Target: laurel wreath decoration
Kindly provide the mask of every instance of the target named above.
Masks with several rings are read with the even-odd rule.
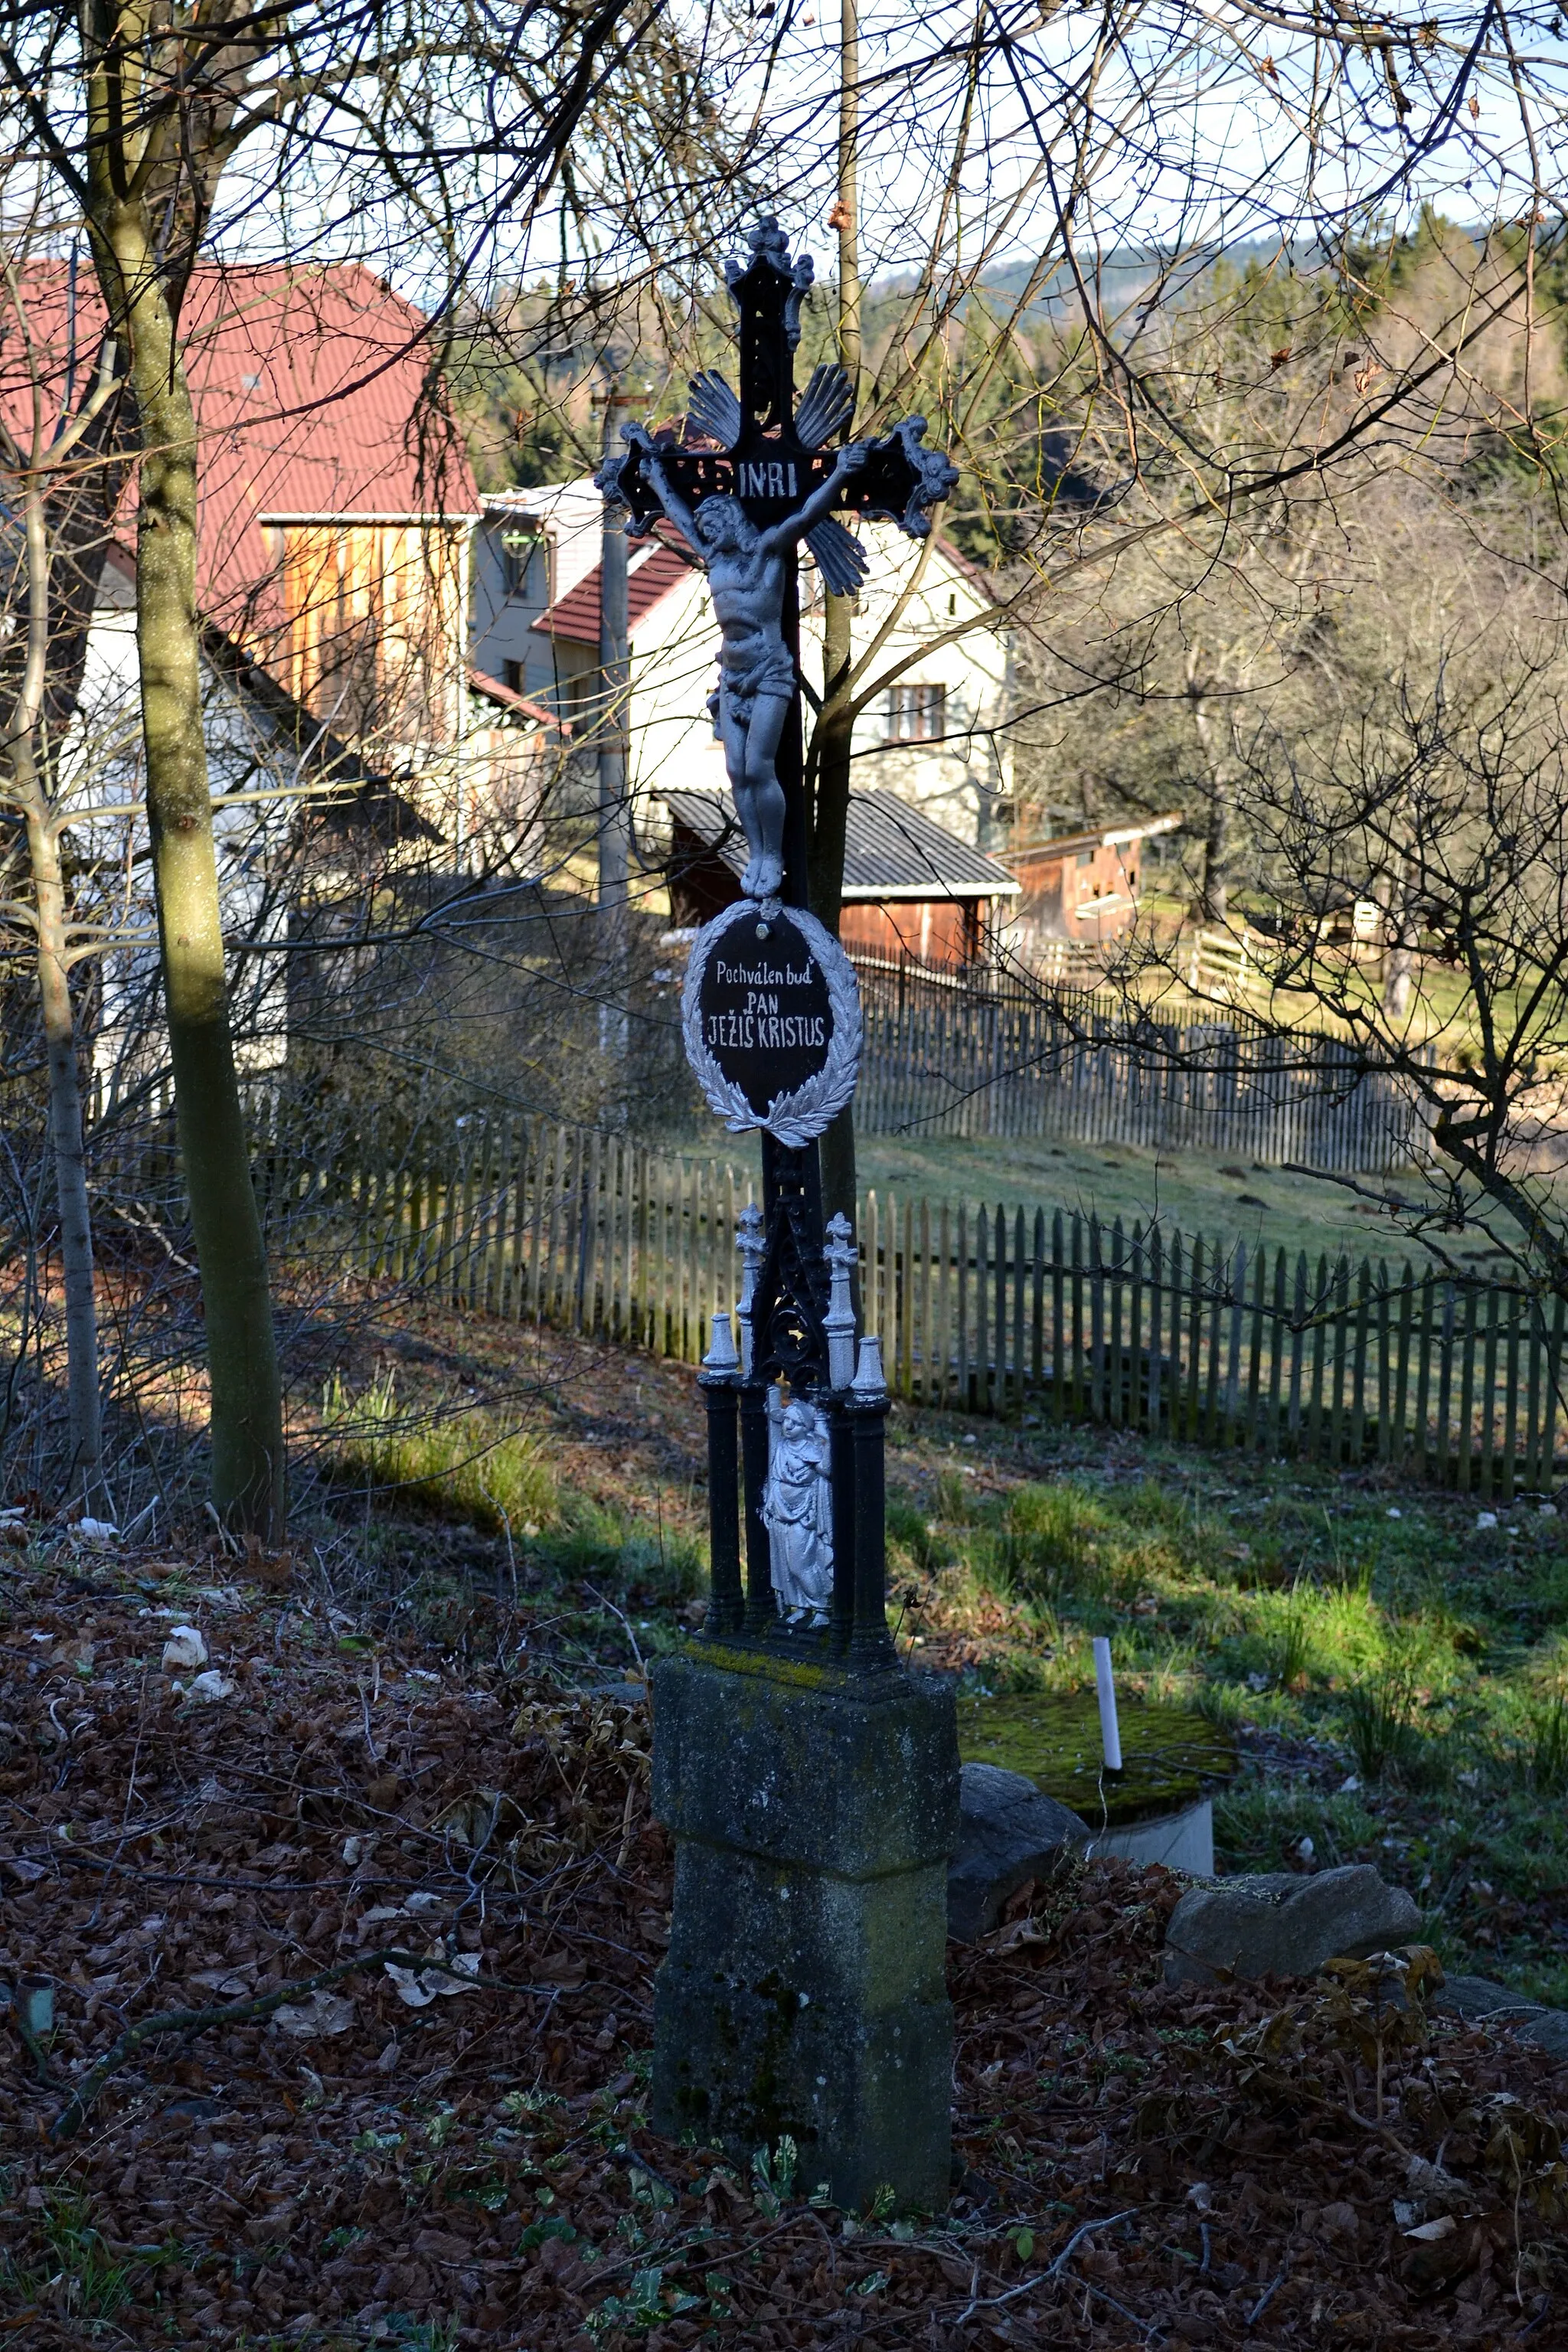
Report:
[[[762,1128],[788,1149],[797,1149],[821,1133],[855,1094],[862,1041],[862,1022],[855,972],[841,947],[809,912],[793,908],[784,913],[821,968],[828,996],[833,1025],[824,1067],[794,1089],[777,1095],[760,1117],[739,1085],[727,1076],[708,1048],[703,1034],[699,991],[712,952],[731,928],[759,914],[756,902],[745,898],[723,910],[700,930],[692,947],[682,994],[681,1021],[686,1055],[711,1109],[733,1134]]]

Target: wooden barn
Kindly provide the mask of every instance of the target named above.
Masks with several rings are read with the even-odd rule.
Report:
[[[1128,819],[1009,848],[1006,862],[1020,888],[1019,917],[1037,938],[1096,942],[1112,940],[1130,927],[1137,909],[1144,843],[1176,830],[1184,820],[1176,811],[1146,820]]]
[[[1021,886],[996,859],[969,845],[889,791],[852,793],[849,804],[840,936],[847,950],[857,957],[897,961],[905,956],[935,970],[952,970],[975,961],[988,952],[987,943],[1018,895]],[[671,830],[668,870],[673,922],[680,926],[699,926],[737,899],[748,854],[742,832],[726,797],[705,792],[665,791],[660,796],[669,813]]]

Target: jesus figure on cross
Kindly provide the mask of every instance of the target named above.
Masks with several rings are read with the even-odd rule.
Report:
[[[839,452],[833,470],[790,516],[763,530],[753,525],[737,498],[710,495],[692,509],[670,482],[658,448],[644,427],[623,427],[623,439],[643,454],[643,472],[667,516],[706,565],[710,591],[721,634],[719,688],[710,700],[732,793],[752,856],[741,885],[745,895],[759,901],[777,898],[783,883],[785,799],[774,762],[795,688],[795,665],[783,628],[790,551],[829,515],[845,483],[867,462],[867,444],[848,443]]]

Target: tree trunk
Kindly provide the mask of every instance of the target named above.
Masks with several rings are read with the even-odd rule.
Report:
[[[1409,858],[1400,854],[1380,888],[1375,893],[1383,907],[1384,946],[1382,996],[1383,1011],[1394,1020],[1403,1022],[1408,1013],[1415,983],[1416,931],[1410,907],[1407,879]]]
[[[27,614],[25,627],[14,628],[0,664],[0,697],[9,803],[25,824],[32,877],[41,1013],[49,1077],[49,1129],[56,1179],[66,1305],[68,1462],[66,1494],[91,1496],[101,1474],[101,1415],[91,1217],[86,1179],[77,1039],[68,980],[67,907],[60,856],[60,833],[39,761],[39,739],[47,707],[68,718],[85,656],[86,626],[79,596],[56,594],[47,498],[35,477],[24,499]],[[68,530],[83,502],[79,494],[65,503],[67,560],[75,560],[80,533]],[[58,652],[70,675],[68,683],[51,697],[50,656]],[[58,647],[53,627],[61,621],[61,642]]]
[[[39,986],[49,1080],[49,1126],[59,1213],[66,1308],[70,1489],[89,1499],[99,1483],[101,1457],[100,1375],[91,1217],[86,1175],[79,1066],[66,951],[66,909],[58,831],[47,819],[36,792],[27,824],[29,857],[35,889]]]
[[[1224,926],[1228,911],[1228,865],[1231,803],[1231,785],[1227,761],[1216,738],[1214,719],[1200,693],[1194,696],[1194,718],[1210,778],[1209,807],[1204,844],[1204,870],[1196,908],[1200,919]]]
[[[1383,1010],[1394,1020],[1404,1021],[1409,1011],[1414,983],[1414,958],[1407,947],[1396,944],[1390,946],[1385,955],[1383,997]]]
[[[279,1379],[260,1220],[253,1190],[227,1009],[218,888],[203,726],[196,591],[196,428],[174,318],[159,278],[156,255],[141,208],[103,200],[93,206],[95,256],[111,323],[128,343],[142,446],[136,556],[137,629],[148,809],[177,1125],[203,1290],[210,1385],[213,1502],[224,1521],[272,1540],[281,1533],[285,1506],[285,1463]]]
[[[1229,838],[1229,804],[1223,788],[1216,785],[1211,797],[1208,824],[1205,842],[1205,867],[1200,911],[1205,919],[1219,926],[1226,922],[1228,911],[1228,881],[1226,869]]]
[[[606,1103],[613,1124],[625,1124],[629,1024],[627,1007],[629,922],[629,700],[628,546],[625,515],[606,504],[602,525],[600,582],[600,709],[598,722],[598,900],[603,963],[599,1027],[601,1052],[613,1066]],[[603,454],[606,463],[616,455],[618,418],[630,401],[612,380],[605,393]]]

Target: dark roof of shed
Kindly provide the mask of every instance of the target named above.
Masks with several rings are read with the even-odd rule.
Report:
[[[1010,847],[1008,855],[1015,865],[1030,860],[1050,862],[1084,849],[1126,846],[1177,830],[1184,822],[1184,812],[1174,810],[1152,817],[1125,816],[1112,819],[1068,834],[1018,843]]]
[[[528,719],[542,727],[555,730],[566,737],[573,731],[570,722],[559,721],[549,709],[470,664],[466,671],[470,690],[511,714]]]
[[[846,901],[942,900],[1013,897],[1021,886],[996,859],[971,846],[889,790],[851,793],[848,810],[843,896]],[[738,877],[743,872],[749,855],[742,829],[726,802],[715,793],[669,790],[661,794],[675,822],[706,844]]]
[[[377,839],[388,844],[413,840],[437,843],[443,836],[384,771],[366,761],[352,744],[324,726],[248,651],[211,622],[202,627],[202,648],[212,668],[245,697],[277,728],[282,740],[300,754],[303,771],[316,787],[326,787],[316,800],[302,794],[301,807],[325,831],[341,834],[366,826]]]

